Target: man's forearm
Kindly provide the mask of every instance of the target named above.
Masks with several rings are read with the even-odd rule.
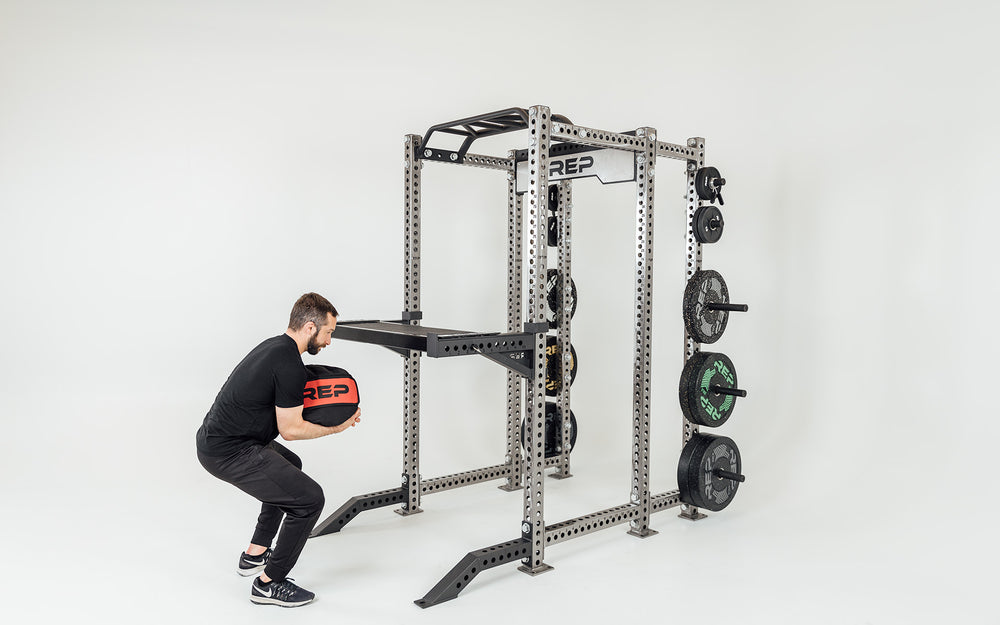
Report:
[[[286,428],[286,431],[281,433],[282,438],[289,441],[294,440],[305,440],[317,438],[342,431],[340,428],[324,426],[307,421],[303,419],[292,428]]]

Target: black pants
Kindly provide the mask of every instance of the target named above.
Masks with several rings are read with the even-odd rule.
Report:
[[[299,457],[273,440],[267,446],[253,445],[230,457],[220,458],[198,454],[198,458],[204,468],[216,477],[230,483],[263,503],[252,541],[254,545],[271,546],[274,536],[278,537],[264,574],[275,580],[283,580],[295,564],[324,506],[324,494],[318,483],[301,471],[302,463]]]

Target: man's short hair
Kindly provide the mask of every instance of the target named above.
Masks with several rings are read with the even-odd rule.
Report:
[[[296,301],[291,311],[288,328],[293,331],[297,331],[310,321],[314,323],[318,329],[327,322],[327,313],[332,314],[335,318],[340,316],[335,307],[325,298],[319,294],[310,292],[303,295]]]

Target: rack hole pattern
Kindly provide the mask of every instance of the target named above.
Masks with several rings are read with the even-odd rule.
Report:
[[[558,134],[569,134],[584,141],[588,139],[609,143],[613,143],[634,148],[643,144],[644,140],[628,135],[624,135],[593,129],[582,127],[572,126],[556,123],[553,127],[554,132]]]
[[[463,343],[453,346],[445,346],[443,351],[447,352],[462,353],[466,353],[472,350],[484,353],[508,352],[509,348],[524,349],[525,344],[524,341],[520,340],[502,340],[486,342],[477,342]]]
[[[473,484],[509,476],[511,471],[507,466],[484,470],[460,473],[446,476],[432,480],[423,482],[421,487],[422,493],[426,493],[435,492],[441,490],[446,490],[468,484]]]

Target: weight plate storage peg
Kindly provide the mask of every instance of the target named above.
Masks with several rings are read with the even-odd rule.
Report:
[[[688,333],[698,343],[714,343],[721,337],[727,326],[729,312],[748,312],[748,306],[744,304],[730,304],[727,286],[720,273],[712,270],[698,270],[690,279],[685,289],[682,308],[684,322]]]
[[[739,451],[734,441],[726,437],[695,433],[683,448],[678,465],[678,484],[681,501],[689,505],[717,512],[727,507],[735,495],[739,485],[745,478],[741,472],[741,460]]]
[[[713,205],[706,205],[699,208],[694,215],[693,230],[695,237],[700,243],[709,244],[718,242],[723,233],[724,223],[720,209]]]
[[[546,402],[546,408],[544,424],[544,452],[545,458],[550,458],[561,454],[559,431],[561,424],[561,412],[557,403],[553,402]],[[575,447],[578,431],[577,421],[571,409],[570,416],[569,449],[566,451],[572,451]],[[521,429],[521,438],[522,448],[525,448],[526,427],[522,420]]]
[[[561,391],[562,379],[561,374],[562,370],[561,366],[560,357],[561,353],[556,336],[548,336],[546,342],[546,378],[545,387],[546,395],[551,396],[557,396]],[[574,383],[577,372],[577,357],[574,346],[570,345],[570,352],[571,356],[570,365],[571,377],[570,384]]]
[[[563,293],[562,292],[562,273],[556,269],[549,269],[547,272],[547,294],[546,296],[547,306],[545,314],[550,329],[555,329],[559,327],[561,315]],[[577,307],[577,292],[575,284],[571,278],[571,298],[570,317],[574,317]]]
[[[726,185],[726,180],[722,177],[718,169],[714,167],[703,167],[698,170],[695,180],[695,185],[696,191],[700,199],[713,202],[717,199],[720,205],[724,205],[724,201],[721,195],[722,186]]]
[[[746,397],[746,391],[738,388],[735,367],[731,361],[724,353],[698,352],[687,361],[681,375],[679,389],[679,395],[682,412],[687,419],[693,423],[709,427],[721,426],[731,415],[734,409],[737,397]]]

